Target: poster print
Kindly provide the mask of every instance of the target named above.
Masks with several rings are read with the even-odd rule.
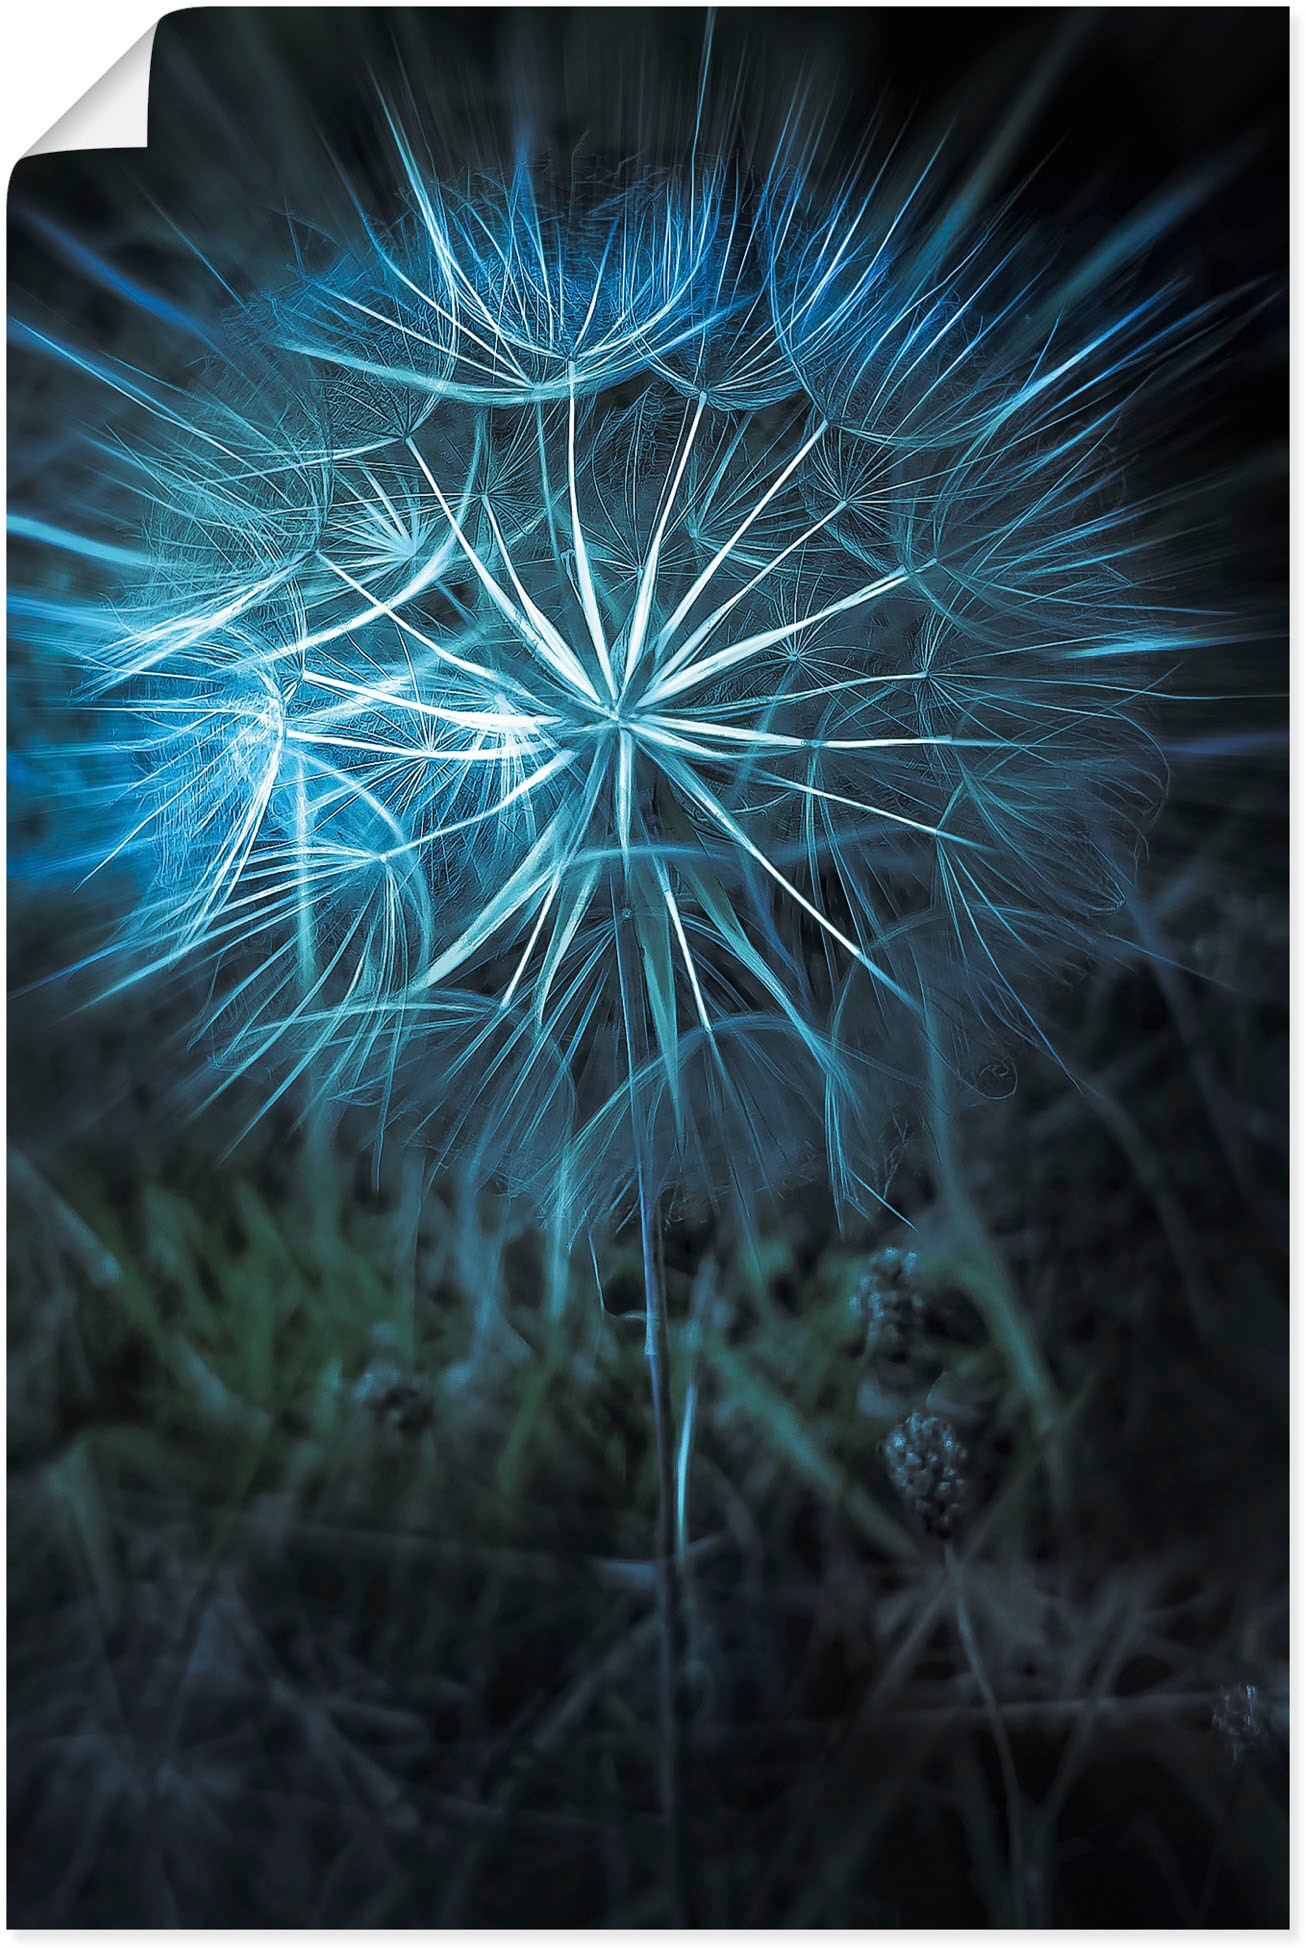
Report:
[[[33,154],[10,182],[10,1919],[72,1927],[1068,1927],[1284,1925],[1286,1909],[1283,423],[1284,15],[1268,11],[198,9],[164,17],[153,40],[146,148]]]

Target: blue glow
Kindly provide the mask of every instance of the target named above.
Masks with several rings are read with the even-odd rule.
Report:
[[[636,1147],[660,1182],[706,1183],[740,1197],[821,1155],[841,1200],[875,1198],[877,1153],[924,1036],[959,1051],[979,1017],[1037,1034],[1029,983],[1053,960],[1088,949],[1121,896],[1162,766],[1140,723],[1147,689],[1199,627],[1155,600],[1125,473],[1130,396],[1194,369],[1217,320],[1126,282],[1192,197],[1179,190],[1123,224],[1087,264],[1031,268],[1025,243],[976,219],[977,177],[950,196],[932,165],[894,198],[885,174],[818,196],[795,142],[761,185],[710,159],[566,193],[527,158],[459,190],[436,181],[396,116],[387,116],[411,218],[210,321],[165,304],[62,235],[57,245],[150,321],[216,348],[185,387],[21,325],[19,339],[134,404],[133,442],[99,457],[122,547],[20,511],[11,533],[122,574],[85,599],[17,589],[27,639],[78,664],[103,763],[93,790],[69,753],[80,816],[101,819],[101,862],[132,866],[143,895],[117,981],[208,960],[221,1071],[376,1103],[383,1125],[406,1104],[433,1144],[553,1196],[561,1176],[579,1219],[629,1201]]]

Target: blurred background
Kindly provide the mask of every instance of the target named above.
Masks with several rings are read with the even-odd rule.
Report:
[[[1046,997],[1058,1062],[1030,1047],[943,1128],[905,1134],[890,1218],[842,1233],[817,1191],[776,1199],[757,1241],[684,1217],[665,1238],[688,1598],[686,1816],[696,1916],[714,1927],[1287,1925],[1286,642],[1286,14],[1267,9],[967,10],[733,9],[716,17],[708,104],[763,155],[801,92],[825,111],[823,153],[834,172],[871,130],[935,123],[977,150],[1044,61],[1056,80],[1006,162],[1024,220],[1090,242],[1140,203],[1201,172],[1210,193],[1148,269],[1200,297],[1238,292],[1245,323],[1179,426],[1158,406],[1151,492],[1197,481],[1194,604],[1230,613],[1229,642],[1177,673],[1154,721],[1173,773],[1134,901],[1100,961]],[[196,1114],[195,992],[134,987],[106,1002],[56,974],[103,937],[114,891],[39,872],[42,804],[27,782],[31,750],[62,735],[20,627],[10,653],[9,1703],[10,1922],[20,1926],[666,1926],[650,1553],[656,1492],[632,1246],[565,1257],[504,1199],[474,1199],[347,1119],[328,1141],[284,1102],[238,1142],[252,1104],[233,1095]],[[522,99],[557,150],[673,146],[703,58],[699,10],[226,9],[167,16],[155,42],[149,151],[33,158],[11,179],[10,311],[129,356],[141,323],[130,291],[95,280],[51,225],[151,289],[184,299],[192,272],[172,224],[214,240],[253,283],[270,253],[337,220],[346,176],[383,217],[392,194],[373,107],[378,82],[442,104],[441,139],[463,166]],[[10,496],[76,494],[101,399],[18,352],[10,360]],[[968,1514],[945,1549],[931,1495],[951,1469]],[[915,1413],[913,1469],[891,1437]]]

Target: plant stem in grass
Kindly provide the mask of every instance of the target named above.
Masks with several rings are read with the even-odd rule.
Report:
[[[967,1606],[963,1573],[950,1543],[944,1541],[943,1550],[947,1576],[953,1598],[955,1618],[965,1657],[981,1694],[994,1741],[1002,1777],[1006,1805],[1012,1893],[1011,1925],[1016,1928],[1028,1927],[1028,1883],[1022,1798],[1007,1730],[980,1653]]]
[[[657,1514],[654,1555],[659,1631],[659,1797],[666,1830],[668,1899],[673,1928],[689,1926],[682,1772],[683,1747],[682,1698],[679,1676],[683,1664],[684,1612],[681,1567],[675,1544],[676,1452],[670,1389],[668,1325],[656,1224],[658,1203],[650,1185],[645,1133],[639,1115],[637,1076],[642,1065],[643,1015],[637,1004],[639,990],[629,965],[629,931],[620,916],[614,916],[628,1064],[631,1137],[638,1193],[645,1308],[645,1352],[649,1373],[657,1489]]]
[[[680,1672],[683,1664],[684,1609],[681,1567],[675,1540],[675,1441],[670,1393],[668,1328],[655,1225],[656,1208],[647,1191],[642,1168],[640,1174],[640,1216],[645,1305],[645,1352],[649,1371],[658,1499],[655,1545],[655,1571],[659,1625],[659,1788],[668,1841],[668,1891],[674,1927],[689,1926],[682,1772],[684,1749]]]

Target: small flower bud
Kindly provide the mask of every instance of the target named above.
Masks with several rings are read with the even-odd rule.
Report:
[[[867,1351],[892,1359],[905,1355],[924,1322],[925,1300],[916,1278],[917,1253],[890,1246],[872,1253],[865,1262],[850,1302],[855,1316],[865,1323]]]
[[[928,1534],[946,1537],[954,1532],[971,1501],[972,1489],[968,1450],[952,1424],[938,1415],[915,1411],[895,1427],[884,1442],[883,1454],[890,1479],[900,1497]]]
[[[1241,1762],[1252,1748],[1263,1741],[1269,1725],[1256,1684],[1245,1682],[1223,1688],[1212,1715],[1212,1726],[1222,1738],[1228,1757],[1236,1764]]]
[[[389,1358],[380,1355],[374,1359],[355,1384],[352,1395],[355,1404],[371,1413],[378,1426],[399,1434],[418,1434],[431,1424],[434,1416],[434,1403],[430,1386],[420,1375],[405,1372]]]

